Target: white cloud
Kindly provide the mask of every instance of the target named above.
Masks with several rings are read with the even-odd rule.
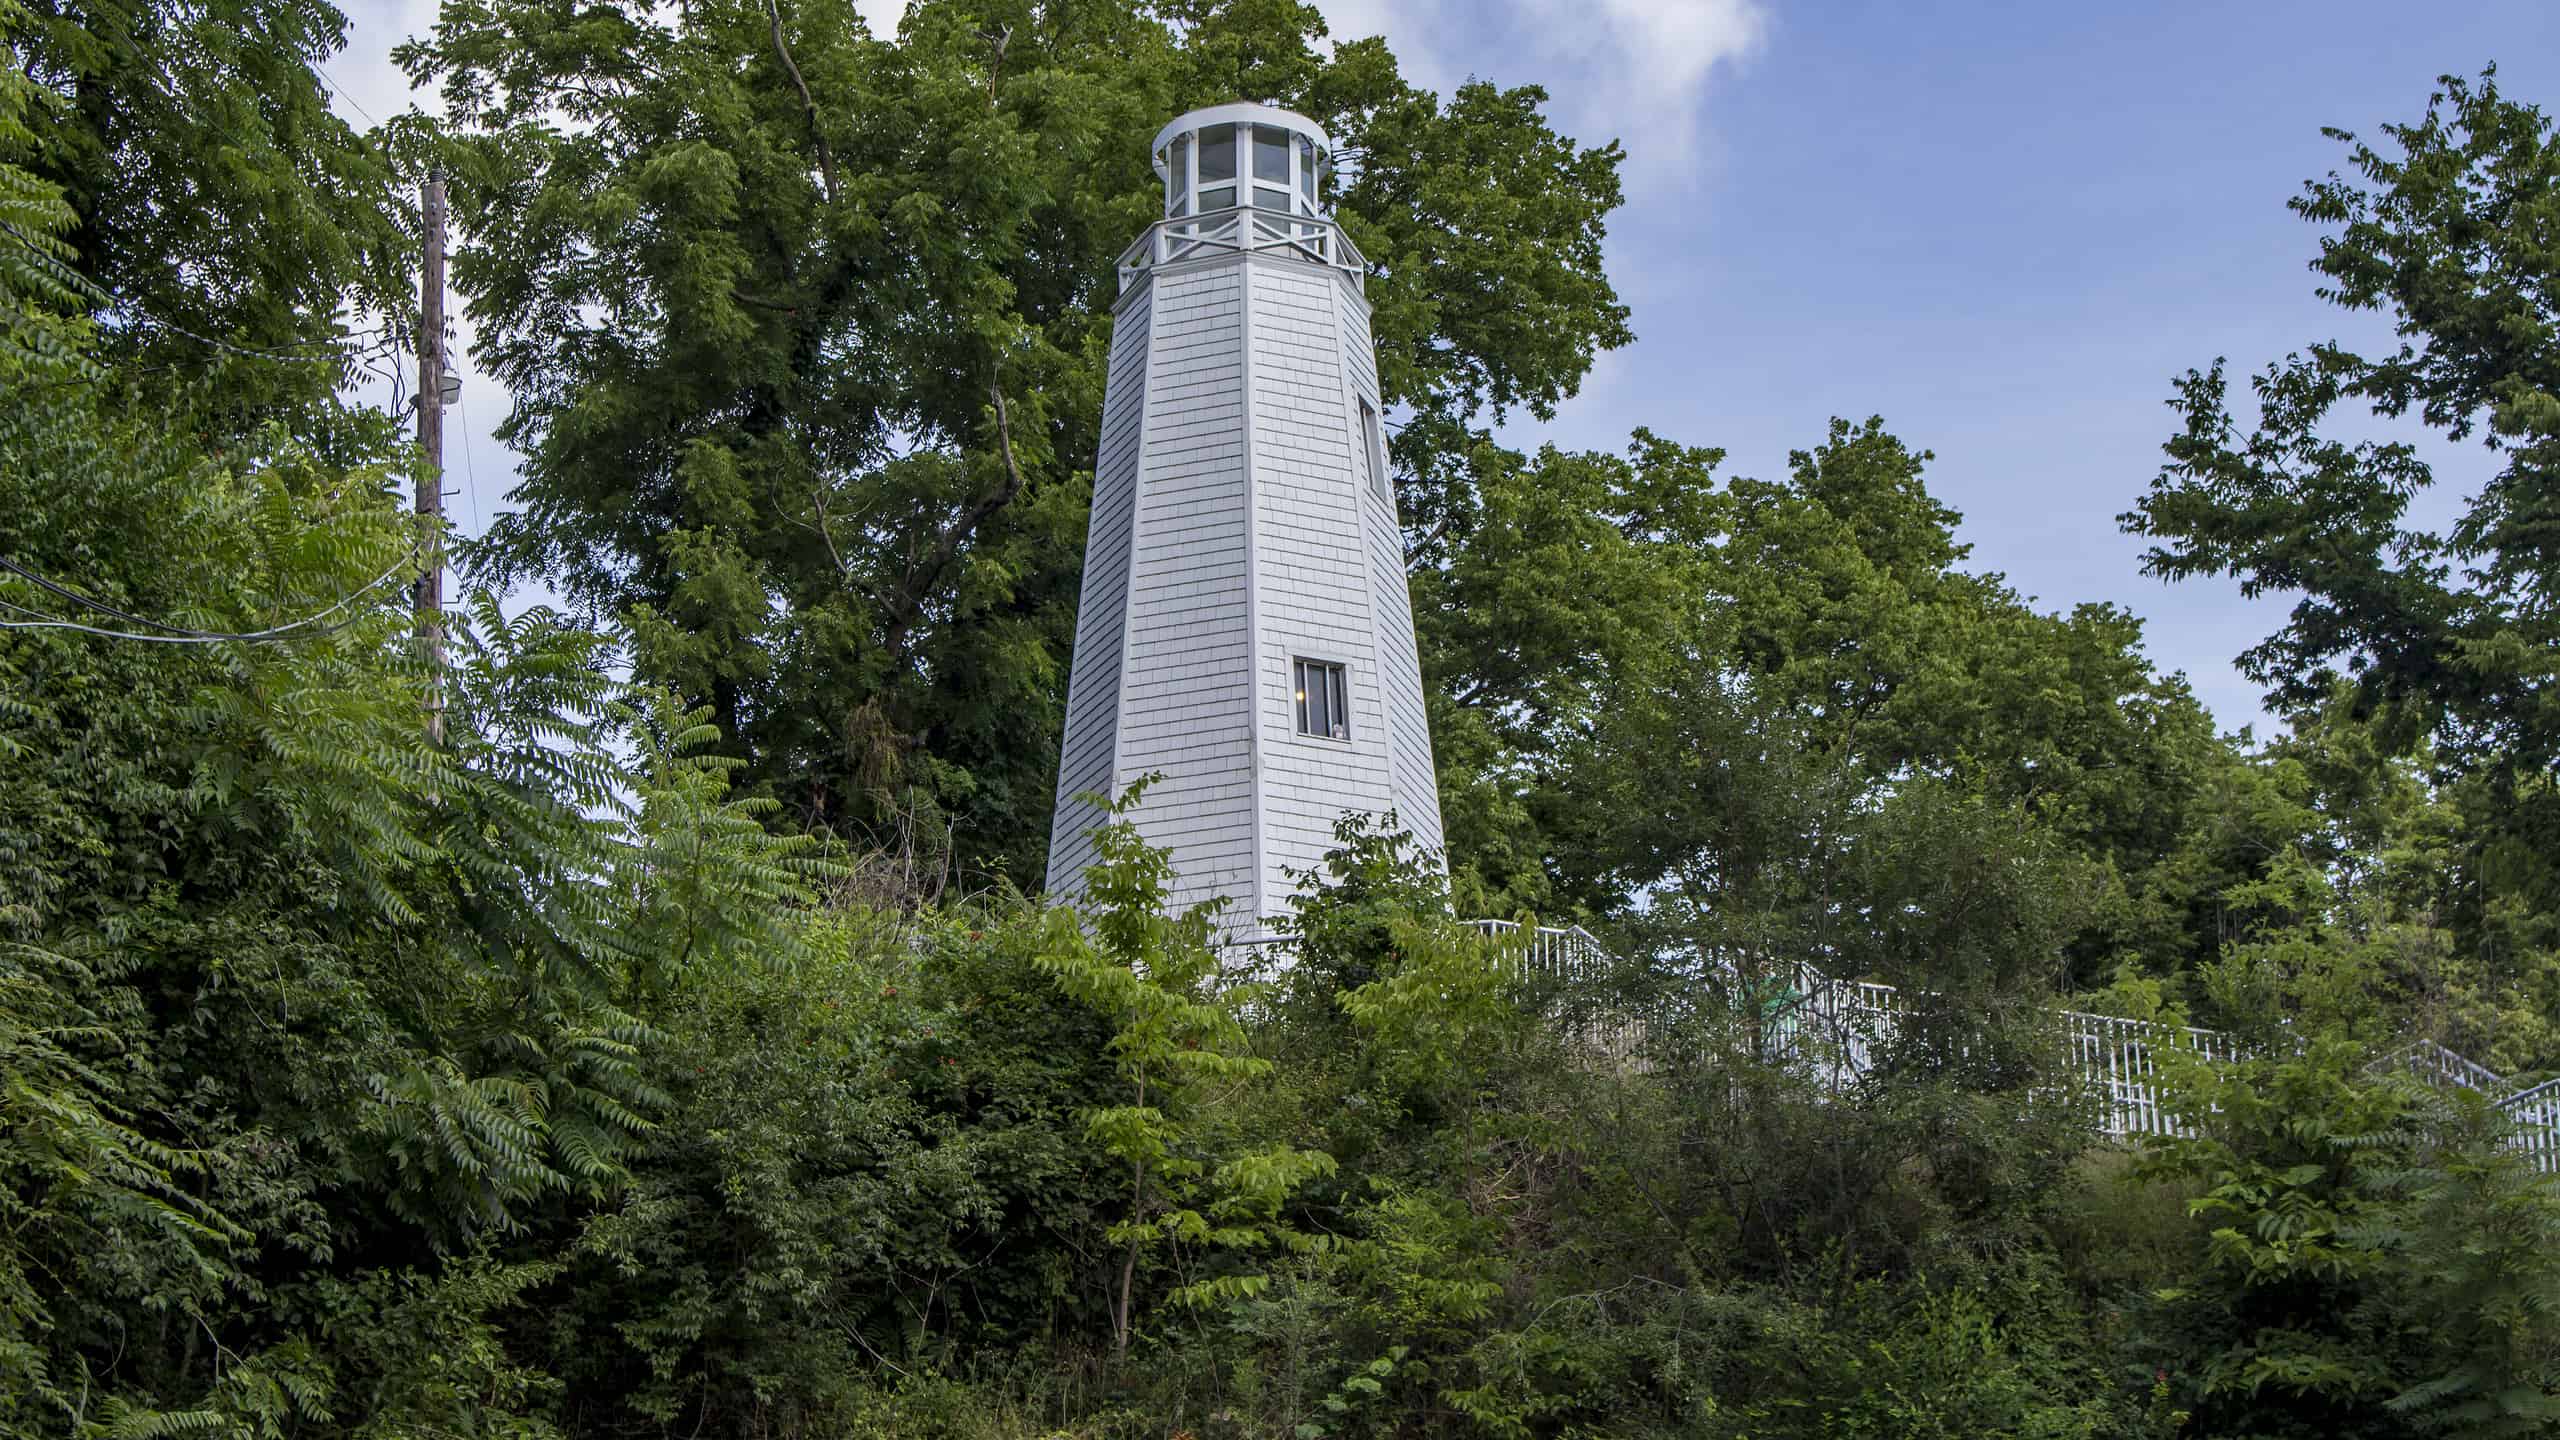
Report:
[[[1317,0],[1337,38],[1384,34],[1410,79],[1440,91],[1473,74],[1508,84],[1538,82],[1551,92],[1558,121],[1586,142],[1617,138],[1627,143],[1631,171],[1657,174],[1685,165],[1696,148],[1701,103],[1714,70],[1746,59],[1767,41],[1772,18],[1763,0],[1394,0]]]
[[[1636,102],[1693,102],[1715,65],[1738,61],[1756,50],[1766,36],[1767,14],[1755,0],[1594,0],[1615,45],[1607,58],[1622,66]]]

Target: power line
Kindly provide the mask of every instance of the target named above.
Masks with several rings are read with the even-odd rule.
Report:
[[[141,323],[237,356],[290,364],[337,364],[344,354],[302,355],[286,352],[318,346],[342,347],[350,336],[287,342],[278,347],[254,348],[200,334],[170,320],[152,315],[89,278],[10,222],[0,219],[0,231],[16,241],[21,248],[110,311],[126,315]]]
[[[465,400],[457,397],[456,412],[461,424],[462,451],[466,475],[465,493],[475,534],[480,528],[473,439]]]
[[[327,635],[367,619],[362,613],[317,629],[311,628],[404,572],[423,552],[414,547],[378,576],[314,614],[260,631],[226,632],[197,630],[139,616],[82,594],[0,556],[0,567],[58,596],[133,625],[150,626],[172,633],[155,634],[108,629],[65,619],[1,598],[0,607],[34,618],[21,621],[0,620],[0,629],[66,629],[105,637],[168,644],[269,643]]]
[[[152,634],[114,630],[61,619],[6,600],[0,600],[0,608],[36,618],[22,621],[0,620],[0,630],[68,630],[107,638],[177,645],[199,645],[236,642],[257,643],[276,643],[324,636],[350,627],[366,619],[366,615],[357,615],[324,627],[301,630],[288,634],[246,633],[232,634],[180,635]]]
[[[340,339],[354,347],[332,357],[307,357],[312,361],[344,361],[354,370],[376,379],[397,378],[399,372],[382,368],[377,362],[396,352],[397,340],[388,333],[387,327],[378,326],[350,332]],[[132,377],[187,371],[193,366],[177,364],[93,366],[91,372],[25,382],[26,389],[53,389],[75,386],[106,387]],[[316,341],[312,344],[337,342]]]
[[[335,96],[349,104],[367,122],[378,127],[382,123],[355,100],[345,87],[328,74],[324,68],[315,62],[310,66],[324,87]]]

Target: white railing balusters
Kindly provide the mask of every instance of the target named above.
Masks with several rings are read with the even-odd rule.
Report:
[[[2065,1066],[2102,1099],[2101,1128],[2113,1136],[2188,1136],[2194,1128],[2166,1108],[2159,1086],[2159,1052],[2174,1048],[2219,1066],[2243,1058],[2236,1036],[2211,1029],[2059,1009],[2054,1015],[2064,1026]],[[1873,982],[1836,980],[1805,964],[1793,971],[1790,995],[1773,1008],[1761,1010],[1759,997],[1739,997],[1761,1023],[1760,1044],[1767,1059],[1825,1062],[1835,1089],[1869,1072],[1909,1002],[1896,987]],[[2560,1079],[2517,1091],[2499,1074],[2433,1042],[2420,1041],[2386,1057],[2376,1065],[2400,1068],[2434,1085],[2463,1087],[2493,1096],[2517,1123],[2516,1145],[2542,1173],[2560,1173]],[[1526,965],[1543,976],[1572,981],[1593,978],[1608,966],[1607,952],[1588,931],[1540,926],[1528,939]],[[1635,1060],[1646,1030],[1640,1016],[1598,1026],[1586,1038],[1613,1060]],[[1486,935],[1510,935],[1522,929],[1516,921],[1472,921]],[[1822,1043],[1808,1052],[1809,1036]]]
[[[2507,1096],[2498,1103],[2516,1121],[2518,1141],[2536,1169],[2546,1173],[2560,1172],[2560,1079],[2554,1079]]]

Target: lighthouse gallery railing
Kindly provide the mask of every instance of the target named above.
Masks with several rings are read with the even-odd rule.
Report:
[[[1149,226],[1120,256],[1116,267],[1123,292],[1151,270],[1187,261],[1240,253],[1275,253],[1336,269],[1363,283],[1366,260],[1335,219],[1249,206],[1241,206],[1194,215],[1162,219]]]

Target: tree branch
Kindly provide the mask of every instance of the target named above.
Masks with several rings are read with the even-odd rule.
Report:
[[[824,500],[823,486],[813,486],[811,499],[816,522],[814,528],[820,536],[840,576],[849,576],[851,572],[833,538]]]
[[[887,645],[893,657],[903,657],[908,631],[943,571],[950,565],[962,543],[988,518],[1012,502],[1026,485],[1010,437],[1009,405],[999,382],[989,387],[996,414],[1001,452],[1007,478],[1001,486],[970,505],[941,530],[921,564],[913,570],[890,608],[886,627]]]
[[[994,48],[988,79],[986,98],[986,113],[992,115],[995,109],[1002,66],[1011,39],[1011,27],[1006,27],[990,32],[981,32],[982,37],[988,40]]]
[[[1405,551],[1407,576],[1418,573],[1430,547],[1446,534],[1450,528],[1451,520],[1446,517]]]
[[[818,109],[809,89],[786,44],[777,0],[767,0],[772,40],[780,59],[803,102],[809,122],[812,139],[821,170],[826,199],[831,207],[838,201],[839,183],[832,152],[824,136]]]

